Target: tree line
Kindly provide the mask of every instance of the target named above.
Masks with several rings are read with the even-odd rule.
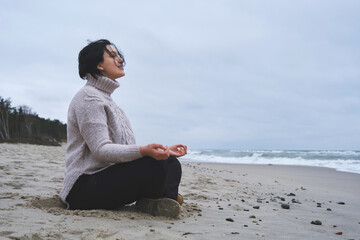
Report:
[[[23,105],[16,107],[12,107],[10,98],[5,99],[0,96],[0,142],[19,142],[37,144],[59,146],[62,141],[66,141],[66,124],[61,123],[59,120],[52,120],[39,117],[30,107]]]

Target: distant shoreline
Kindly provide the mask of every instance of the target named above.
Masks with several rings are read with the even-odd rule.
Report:
[[[60,146],[62,145],[62,141],[59,141],[51,137],[44,137],[42,138],[20,138],[4,139],[0,139],[0,143],[21,143],[37,145],[52,146]]]

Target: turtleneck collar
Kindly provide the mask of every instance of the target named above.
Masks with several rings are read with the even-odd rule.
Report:
[[[90,85],[98,89],[108,93],[111,94],[113,93],[115,89],[119,87],[121,85],[116,81],[112,80],[104,76],[100,75],[95,78],[90,74],[86,74],[87,84],[88,85]]]

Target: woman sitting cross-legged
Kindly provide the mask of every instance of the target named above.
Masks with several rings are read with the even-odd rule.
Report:
[[[111,94],[120,86],[116,79],[125,76],[124,70],[125,62],[123,55],[118,51],[115,45],[104,39],[90,43],[81,50],[78,56],[80,77],[87,80],[86,84],[79,90],[73,98],[68,109],[66,162],[63,188],[59,197],[66,203],[69,209],[115,209],[135,202],[140,210],[150,214],[171,217],[175,217],[179,215],[182,198],[178,193],[181,176],[181,165],[176,157],[184,156],[187,152],[187,145],[177,144],[169,147],[155,143],[142,146],[136,145],[134,134],[129,121],[124,112],[113,100]]]

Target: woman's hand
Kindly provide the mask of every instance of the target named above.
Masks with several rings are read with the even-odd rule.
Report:
[[[170,156],[171,155],[176,157],[180,157],[183,156],[187,154],[187,146],[185,145],[180,144],[176,144],[169,147]]]
[[[153,144],[149,144],[145,146],[141,146],[140,149],[141,156],[142,155],[151,157],[157,160],[164,160],[168,159],[170,155],[170,151],[168,147],[166,146],[165,148],[163,145],[154,143]]]

